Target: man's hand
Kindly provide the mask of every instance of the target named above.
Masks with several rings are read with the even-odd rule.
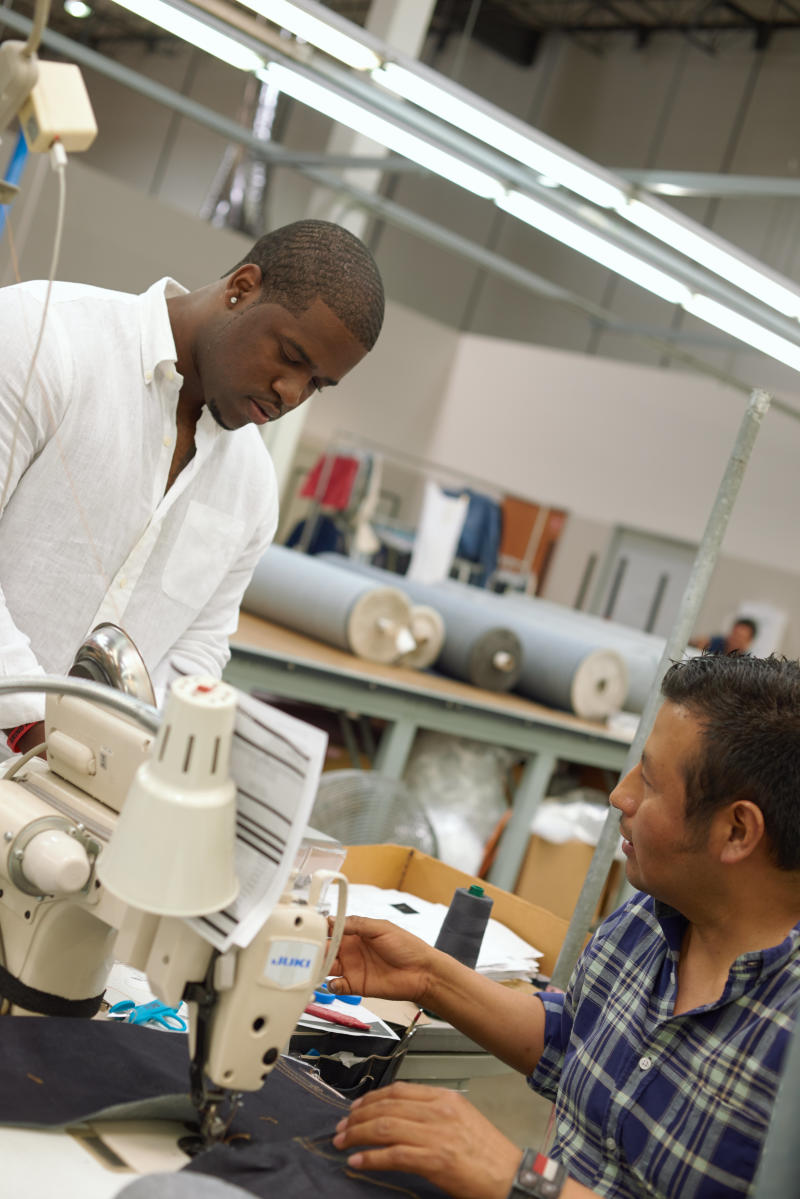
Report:
[[[44,721],[39,721],[32,725],[32,726],[17,743],[14,752],[22,755],[45,741],[45,726]],[[7,729],[4,731],[7,735],[14,730]],[[47,757],[43,751],[40,756]]]
[[[411,1000],[423,1005],[430,986],[430,963],[434,953],[425,942],[387,921],[354,916],[347,919],[337,957],[331,965],[330,973],[341,977],[331,979],[329,986],[334,993]]]
[[[353,1168],[368,1170],[393,1170],[420,1175],[459,1199],[506,1199],[523,1152],[494,1127],[462,1094],[442,1089],[401,1082],[369,1093],[353,1103],[349,1115],[339,1122],[333,1142],[338,1149],[358,1149],[347,1158]]]

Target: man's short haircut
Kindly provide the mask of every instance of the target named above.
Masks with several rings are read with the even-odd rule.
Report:
[[[769,851],[779,869],[800,870],[800,662],[783,658],[708,654],[672,665],[663,679],[662,692],[667,701],[686,707],[702,724],[702,751],[686,768],[686,819],[702,824],[710,820],[716,810],[739,799],[753,801],[763,813]]]
[[[281,227],[261,237],[242,260],[227,273],[225,277],[246,264],[257,264],[262,272],[262,301],[278,303],[297,317],[305,312],[317,297],[328,306],[356,339],[368,350],[373,347],[381,329],[384,312],[384,292],[381,277],[372,255],[364,244],[344,227],[327,221],[306,219]]]

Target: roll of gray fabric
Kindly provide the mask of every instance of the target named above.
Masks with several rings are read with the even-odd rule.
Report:
[[[628,675],[628,689],[621,708],[640,713],[643,709],[654,680],[666,643],[663,638],[610,621],[594,614],[582,612],[535,597],[509,592],[497,597],[505,607],[514,606],[526,619],[542,625],[571,631],[573,636],[582,638],[588,647],[616,650],[625,661]]]
[[[564,709],[586,719],[604,719],[622,707],[628,687],[628,676],[625,661],[615,648],[592,648],[571,632],[520,621],[514,627],[523,645],[523,666],[517,689],[532,698],[551,707]]]
[[[272,545],[261,558],[241,603],[244,610],[375,662],[390,663],[414,649],[415,644],[410,631],[412,604],[401,589],[355,575],[315,556]]]
[[[435,585],[440,594],[451,596],[459,594],[462,601],[496,613],[517,633],[523,648],[522,669],[515,690],[547,706],[573,712],[585,719],[604,719],[622,707],[628,687],[628,672],[624,657],[616,647],[568,621],[557,621],[551,613],[545,614],[539,605],[544,602],[517,594],[513,599],[448,579]]]
[[[351,559],[332,554],[322,554],[324,562],[340,564],[343,569],[383,584],[391,583],[401,588],[414,603],[434,607],[444,619],[445,629],[444,643],[436,662],[436,669],[481,688],[494,691],[509,691],[517,684],[522,666],[522,650],[520,639],[506,621],[498,619],[496,608],[476,604],[457,591],[440,590],[437,585],[421,583]]]

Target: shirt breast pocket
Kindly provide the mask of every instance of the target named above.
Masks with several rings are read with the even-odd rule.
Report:
[[[228,572],[239,553],[245,529],[243,520],[198,501],[191,501],[176,540],[168,556],[162,575],[162,589],[168,597],[197,611],[209,600]]]

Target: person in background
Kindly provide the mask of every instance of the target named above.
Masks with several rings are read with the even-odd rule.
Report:
[[[800,997],[800,666],[786,659],[704,655],[671,666],[662,683],[663,702],[639,762],[619,783],[609,799],[620,812],[627,879],[638,891],[597,929],[573,972],[566,993],[525,994],[490,981],[389,923],[350,916],[333,970],[332,991],[410,999],[438,1015],[527,1076],[534,1089],[555,1101],[555,1141],[550,1151],[519,1150],[460,1094],[401,1082],[356,1099],[332,1140],[354,1168],[406,1170],[423,1176],[459,1199],[579,1199],[594,1195],[626,1199],[727,1199],[749,1193],[770,1119]]]
[[[694,639],[689,642],[691,646],[713,654],[745,654],[750,652],[750,648],[758,633],[758,628],[755,621],[747,617],[738,617],[732,626],[728,634],[718,634],[705,638]]]
[[[83,639],[101,621],[121,625],[135,642],[161,696],[177,670],[219,677],[229,655],[228,636],[236,629],[240,600],[257,562],[274,537],[278,514],[276,477],[259,428],[291,412],[317,391],[335,387],[376,343],[385,310],[379,269],[363,243],[339,225],[306,219],[264,235],[224,277],[192,292],[166,277],[138,296],[74,283],[54,283],[30,282],[0,289],[0,320],[4,349],[0,399],[0,675],[66,674]],[[28,750],[43,741],[43,696],[19,693],[0,697],[0,723],[12,752]]]

